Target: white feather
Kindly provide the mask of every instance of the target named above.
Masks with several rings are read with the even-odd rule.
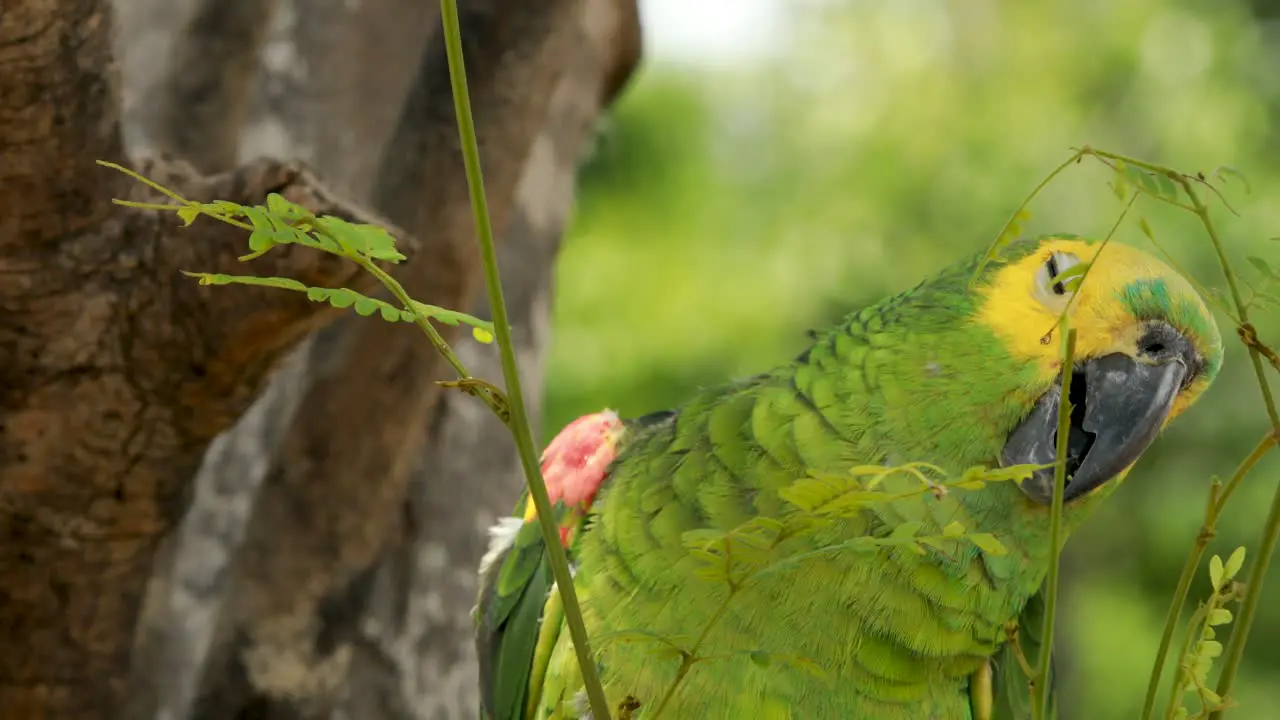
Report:
[[[488,532],[490,539],[487,550],[480,562],[479,571],[481,575],[485,575],[496,560],[513,545],[518,532],[524,523],[520,517],[501,517],[494,525],[490,527]]]

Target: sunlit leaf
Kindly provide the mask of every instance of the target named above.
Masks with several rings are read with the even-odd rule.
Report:
[[[1244,546],[1238,546],[1231,554],[1225,563],[1223,570],[1222,577],[1224,582],[1233,579],[1242,567],[1245,559],[1246,549]]]
[[[1007,554],[1008,550],[993,534],[985,533],[975,533],[967,536],[968,540],[985,553],[998,556]]]

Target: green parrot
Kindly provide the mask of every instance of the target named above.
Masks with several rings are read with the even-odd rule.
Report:
[[[1007,720],[1031,718],[1028,667],[1036,662],[1050,549],[1049,518],[1062,370],[1057,321],[1064,311],[1077,332],[1063,525],[1069,533],[1112,491],[1161,430],[1204,392],[1220,369],[1224,347],[1213,317],[1187,280],[1157,259],[1124,245],[1057,236],[1013,242],[987,264],[972,256],[911,289],[852,313],[836,326],[814,334],[811,346],[790,362],[748,379],[700,391],[679,408],[625,421],[610,411],[588,415],[567,426],[549,445],[541,462],[611,712],[618,718],[917,720]],[[489,720],[579,720],[592,715],[528,493],[517,515],[493,527],[474,615],[484,717]],[[804,559],[781,572],[760,573],[733,585],[706,575],[706,554],[691,551],[688,539],[700,533],[729,532],[753,520],[777,528],[799,516],[789,493],[802,478],[848,476],[852,468],[920,463],[955,477],[974,467],[1027,469],[1021,481],[989,482],[979,489],[922,492],[910,473],[892,473],[875,488],[895,498],[862,506],[807,531],[783,535],[771,552]],[[904,523],[943,541],[853,550],[859,540],[888,537]],[[948,526],[986,534],[994,543],[946,535]]]

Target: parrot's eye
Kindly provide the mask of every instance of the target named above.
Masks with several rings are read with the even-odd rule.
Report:
[[[1061,309],[1074,293],[1071,286],[1078,282],[1079,278],[1074,276],[1065,280],[1058,278],[1067,270],[1080,264],[1079,258],[1073,254],[1055,251],[1050,254],[1037,273],[1035,284],[1035,292],[1037,299],[1050,308]]]

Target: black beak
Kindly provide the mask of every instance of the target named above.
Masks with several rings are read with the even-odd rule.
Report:
[[[1073,373],[1069,394],[1073,407],[1068,445],[1064,503],[1081,496],[1110,480],[1138,459],[1162,428],[1189,371],[1188,365],[1195,357],[1186,340],[1177,335],[1178,342],[1166,343],[1158,354],[1143,352],[1142,360],[1115,353],[1088,361]],[[1046,465],[1055,463],[1060,386],[1056,385],[1042,396],[1032,411],[1009,436],[1001,456],[1005,466],[1020,464]],[[1050,467],[1036,471],[1020,488],[1035,501],[1048,506],[1053,498],[1054,470]]]

